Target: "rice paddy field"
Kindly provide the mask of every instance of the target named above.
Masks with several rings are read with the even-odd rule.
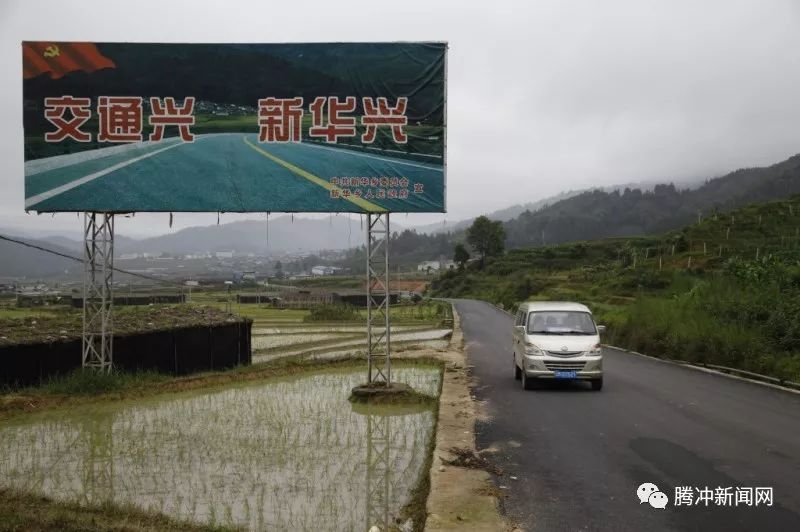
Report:
[[[234,302],[230,307],[233,313],[253,319],[252,339],[253,363],[259,363],[287,358],[306,359],[328,359],[363,355],[366,350],[366,310],[362,309],[346,314],[346,319],[339,321],[309,321],[311,311],[306,309],[281,309],[259,304],[238,304]],[[443,349],[447,347],[452,333],[452,317],[449,305],[433,302],[428,302],[415,305],[397,305],[390,308],[392,325],[391,335],[393,350],[415,349],[420,348]],[[193,298],[192,304],[224,306],[223,294],[207,292]]]
[[[113,402],[85,404],[69,410],[55,410],[13,417],[0,426],[0,487],[44,495],[56,500],[87,504],[108,503],[126,505],[202,524],[231,526],[254,530],[368,530],[375,524],[385,531],[387,523],[402,530],[420,529],[407,508],[419,486],[426,481],[437,416],[435,402],[415,405],[354,405],[348,400],[351,388],[364,380],[363,368],[357,365],[338,369],[320,367],[312,373],[210,389]],[[441,386],[441,367],[399,364],[394,370],[395,377],[428,396],[437,397]]]

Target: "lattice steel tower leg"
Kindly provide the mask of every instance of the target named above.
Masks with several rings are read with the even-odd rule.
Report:
[[[102,372],[110,372],[113,360],[113,285],[114,214],[87,212],[85,216],[84,231],[84,276],[83,311],[82,367]]]
[[[367,523],[366,530],[370,530],[373,526],[377,526],[381,531],[388,531],[390,523],[389,509],[390,493],[390,415],[379,415],[373,412],[367,414],[367,436],[368,440],[367,457],[366,486],[367,496],[366,501],[367,505],[366,510]]]
[[[391,333],[389,309],[390,300],[389,283],[389,246],[390,236],[389,213],[367,213],[367,336],[368,384],[381,383],[388,385],[391,381]]]

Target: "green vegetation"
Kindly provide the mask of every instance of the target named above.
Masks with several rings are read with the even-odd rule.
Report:
[[[471,265],[462,271],[449,272],[431,285],[432,295],[455,297],[477,297],[513,310],[521,300],[579,300],[591,306],[599,321],[610,327],[605,341],[654,355],[696,362],[725,365],[771,375],[787,380],[800,381],[800,196],[787,200],[751,205],[726,214],[712,213],[699,222],[678,231],[652,237],[621,238],[512,250],[503,256],[487,260],[483,271]]]
[[[115,371],[105,374],[89,370],[77,369],[68,374],[51,378],[41,386],[31,387],[13,391],[20,394],[37,393],[47,395],[73,395],[78,396],[82,395],[91,396],[123,391],[156,383],[168,381],[170,377],[164,374],[146,371],[134,373],[127,373]],[[4,391],[10,392],[10,388]]]
[[[480,264],[482,268],[486,258],[502,255],[505,243],[505,231],[501,222],[489,220],[486,216],[479,216],[467,230],[467,241],[480,256]]]
[[[307,322],[331,322],[354,321],[359,320],[359,313],[357,309],[351,305],[339,304],[333,304],[329,305],[323,305],[311,309],[304,319]]]
[[[50,342],[80,338],[82,330],[82,310],[64,306],[41,309],[0,307],[0,346],[21,343]],[[151,305],[147,306],[115,306],[114,317],[115,334],[121,335],[144,331],[161,330],[203,324],[222,324],[238,318],[213,306],[203,305]]]
[[[350,390],[364,379],[363,359],[325,363],[281,363],[148,384],[124,393],[41,402],[48,397],[26,396],[24,412],[42,411],[36,416],[16,416],[8,430],[0,430],[0,445],[3,449],[2,475],[12,487],[32,476],[50,479],[42,495],[79,500],[79,504],[56,502],[37,495],[0,490],[0,530],[218,530],[212,526],[185,524],[152,512],[164,512],[177,518],[262,529],[265,521],[280,529],[318,527],[321,507],[328,528],[348,528],[355,511],[362,511],[361,496],[370,477],[362,467],[367,451],[367,422],[381,423],[406,467],[391,474],[397,497],[388,510],[412,518],[414,530],[422,530],[431,454],[436,430],[436,398],[441,390],[443,363],[430,359],[398,360],[394,367],[397,378],[419,392],[415,405],[353,406],[346,401]],[[85,479],[83,467],[98,467],[97,453],[113,447],[114,452],[131,458],[115,464],[116,479],[125,478],[125,488],[114,492],[115,505],[92,505],[110,492]],[[295,484],[258,495],[265,469]],[[199,457],[212,463],[223,463],[234,472],[222,479],[215,470],[189,467]],[[337,498],[335,504],[319,503],[333,486],[343,487],[352,497]],[[161,447],[165,437],[176,453],[141,452]],[[139,416],[141,404],[148,404],[148,416]],[[203,426],[203,437],[197,438],[194,429]],[[258,430],[265,423],[272,428],[268,431]],[[210,513],[195,510],[207,507]]]
[[[540,204],[503,223],[505,234],[505,248],[510,249],[609,238],[621,235],[632,236],[659,234],[680,228],[697,220],[698,214],[705,218],[745,206],[750,203],[776,200],[800,193],[800,154],[768,167],[740,169],[721,177],[709,180],[699,187],[681,190],[670,184],[658,184],[651,190],[628,188],[621,190],[590,190],[557,197],[549,204]],[[429,235],[408,231],[392,236],[392,264],[405,268],[415,266],[421,261],[452,255],[455,244],[466,242],[466,232],[459,223],[452,232],[441,232]],[[353,252],[349,258],[339,264],[351,268],[354,273],[364,271],[364,249]]]
[[[47,497],[0,488],[0,531],[9,532],[23,531],[60,532],[79,531],[83,532],[98,531],[153,532],[190,531],[219,532],[238,529],[230,527],[203,525],[172,519],[164,515],[145,512],[132,506],[122,506],[109,503],[87,506],[72,502],[58,502]]]
[[[453,261],[458,264],[459,268],[463,268],[470,257],[469,253],[464,245],[460,243],[457,243],[454,248]]]

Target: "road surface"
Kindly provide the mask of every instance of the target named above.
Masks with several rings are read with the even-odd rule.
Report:
[[[460,300],[454,302],[459,313],[476,382],[475,396],[486,403],[488,421],[477,423],[476,434],[479,449],[495,449],[489,456],[505,472],[495,479],[507,496],[502,502],[509,519],[528,531],[588,530],[633,531],[679,530],[702,531],[800,531],[800,395],[674,365],[612,349],[604,349],[604,390],[593,393],[586,384],[566,383],[526,393],[512,376],[511,317],[483,302]],[[674,506],[675,488],[687,486],[697,489],[772,487],[774,502],[771,507]],[[669,498],[668,506],[662,510],[638,502],[636,487],[645,482],[655,483]]]
[[[295,211],[354,212],[388,210],[418,212],[437,212],[443,210],[443,165],[392,157],[381,152],[340,148],[310,142],[277,144],[259,143],[256,134],[224,133],[195,136],[194,142],[186,143],[174,138],[155,143],[146,143],[109,148],[26,162],[26,209],[40,211],[183,211],[202,212]],[[371,198],[331,198],[330,180],[335,177],[383,177],[409,180],[407,199]],[[377,193],[378,188],[361,186],[344,187],[354,191],[357,187],[365,197],[369,188]],[[402,187],[380,186],[385,195]]]

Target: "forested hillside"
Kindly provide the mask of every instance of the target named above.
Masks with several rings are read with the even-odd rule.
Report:
[[[482,270],[477,262],[434,281],[431,292],[434,296],[479,298],[513,309],[520,302],[528,299],[581,301],[590,306],[600,322],[610,326],[606,342],[666,357],[742,368],[800,382],[800,195],[787,200],[754,204],[723,214],[712,214],[677,231],[644,237],[616,238],[512,250],[502,256],[488,259]]]
[[[529,210],[504,223],[506,234],[506,249],[520,248],[613,237],[627,237],[658,234],[685,226],[693,221],[729,211],[753,202],[776,200],[800,193],[800,154],[769,167],[741,169],[721,177],[710,179],[696,189],[679,189],[672,184],[661,184],[648,191],[628,188],[609,192],[598,189],[584,192],[533,211]],[[406,270],[421,260],[434,260],[443,254],[451,259],[454,245],[465,240],[465,229],[460,227],[453,231],[426,235],[410,230],[396,235],[392,241],[392,264]],[[363,249],[355,249],[346,264],[356,272],[363,270],[364,254]]]

